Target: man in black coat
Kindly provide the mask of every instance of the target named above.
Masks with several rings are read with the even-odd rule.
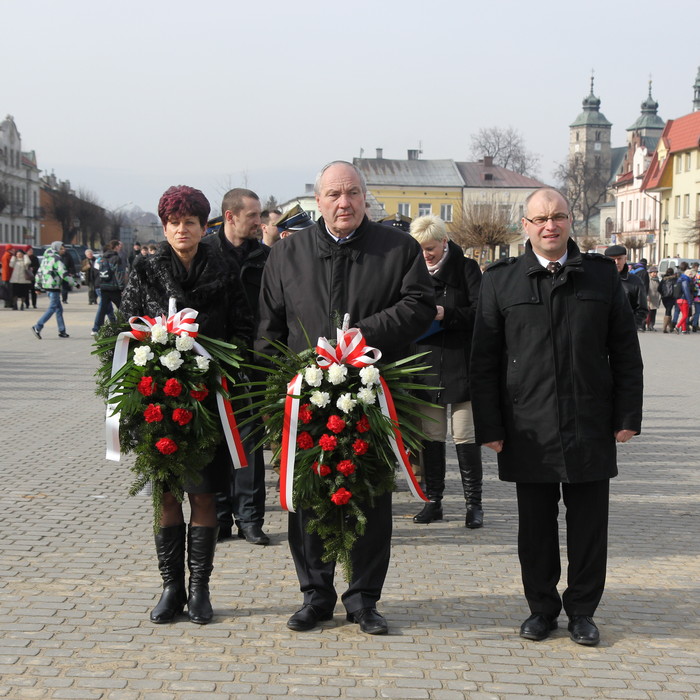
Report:
[[[562,605],[569,618],[570,637],[579,644],[596,645],[600,634],[592,619],[603,592],[606,574],[609,480],[617,474],[615,442],[624,443],[641,430],[643,382],[642,361],[633,317],[614,265],[602,255],[582,254],[570,237],[571,211],[565,196],[552,188],[541,188],[529,196],[522,223],[528,238],[524,255],[495,263],[483,275],[475,325],[471,367],[472,397],[477,441],[498,452],[499,479],[516,482],[519,520],[518,548],[525,594],[532,614],[519,629],[523,638],[540,641],[556,628]],[[557,519],[560,496],[566,505],[568,569],[567,587],[561,598],[557,590],[561,570]]]
[[[269,250],[256,238],[261,222],[261,204],[257,194],[249,189],[235,188],[226,193],[222,201],[222,223],[217,232],[202,239],[205,245],[212,246],[217,250],[228,267],[230,274],[239,276],[256,324],[258,320],[258,299],[263,271]],[[238,537],[252,544],[266,546],[271,541],[263,529],[265,510],[265,467],[262,447],[253,450],[256,438],[245,440],[245,447],[249,457],[249,468],[232,471],[229,493],[216,493],[217,515],[220,540],[231,538],[235,518]],[[251,425],[242,432],[253,430]]]
[[[409,345],[427,329],[436,313],[432,286],[418,243],[403,232],[372,223],[365,216],[366,184],[361,172],[350,163],[337,160],[323,167],[316,180],[316,199],[322,218],[315,224],[279,242],[272,248],[263,275],[256,349],[268,354],[275,353],[269,341],[280,341],[298,353],[308,347],[306,338],[335,337],[338,319],[349,313],[351,325],[360,329],[368,345],[379,348],[383,352],[382,360],[391,361],[409,355]],[[375,506],[366,508],[367,521],[365,534],[358,538],[352,553],[353,578],[342,598],[348,620],[358,623],[362,631],[371,634],[387,633],[387,622],[376,610],[389,564],[392,525],[391,492],[375,498]],[[323,546],[319,537],[306,532],[308,513],[289,513],[289,542],[305,603],[287,622],[289,628],[297,631],[312,630],[320,621],[331,619],[337,596],[333,582],[334,564],[321,561]]]
[[[637,330],[644,331],[648,314],[648,306],[647,302],[648,286],[645,286],[643,279],[639,274],[633,274],[629,269],[627,262],[627,249],[621,245],[614,245],[608,247],[605,252],[605,256],[610,258],[615,262],[620,278],[622,285],[634,314]]]

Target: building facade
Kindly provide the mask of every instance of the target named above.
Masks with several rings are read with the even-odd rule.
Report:
[[[38,245],[40,232],[39,224],[40,216],[39,172],[34,151],[23,152],[21,136],[12,116],[8,115],[0,125],[0,242]]]

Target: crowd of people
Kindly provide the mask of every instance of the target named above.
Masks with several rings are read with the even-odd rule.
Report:
[[[316,223],[298,207],[287,213],[263,211],[257,193],[237,187],[224,195],[220,215],[210,220],[210,204],[199,190],[184,186],[168,188],[157,206],[165,240],[153,248],[136,244],[126,262],[119,241],[111,241],[100,257],[87,250],[82,268],[90,304],[97,304],[93,336],[117,306],[126,317],[167,315],[170,300],[199,310],[205,335],[228,341],[235,337],[264,356],[274,356],[278,342],[299,353],[307,348],[308,338],[335,336],[337,318],[347,313],[370,347],[379,348],[386,363],[423,351],[429,368],[421,395],[431,403],[423,417],[422,479],[427,500],[412,520],[422,526],[444,518],[447,432],[454,439],[465,502],[464,525],[472,530],[483,527],[481,446],[496,451],[500,479],[515,483],[518,506],[518,550],[525,596],[531,614],[520,627],[521,637],[541,642],[554,629],[563,608],[573,642],[594,646],[601,638],[593,617],[603,593],[607,560],[609,480],[617,474],[616,445],[641,432],[642,364],[637,331],[655,330],[656,310],[664,305],[664,331],[674,308],[667,306],[663,280],[675,278],[671,299],[679,317],[668,322],[685,333],[697,290],[685,265],[659,279],[657,269],[628,265],[624,246],[611,246],[604,256],[580,252],[570,235],[572,219],[568,199],[554,188],[539,188],[527,198],[522,225],[527,238],[524,255],[498,261],[484,271],[449,239],[444,221],[430,214],[411,222],[409,233],[367,219],[365,178],[353,164],[336,160],[319,171],[314,190],[321,217]],[[181,504],[167,495],[154,541],[163,583],[162,596],[149,617],[155,623],[173,622],[186,608],[190,621],[206,625],[213,617],[209,588],[216,544],[234,536],[263,547],[271,541],[265,530],[265,465],[254,423],[241,435],[250,467],[236,471],[226,450],[220,450],[195,483],[184,484],[192,512],[186,524]],[[386,634],[389,624],[377,609],[391,557],[392,495],[390,491],[365,505],[366,528],[352,551],[352,577],[341,597],[347,619],[368,634]],[[311,514],[302,509],[288,515],[288,539],[303,601],[286,625],[302,633],[332,618],[337,599],[334,564],[324,558],[320,537],[307,529]],[[61,305],[63,287],[74,279],[61,258],[66,248],[58,240],[49,247],[36,274],[50,299],[49,309],[32,328],[38,339],[49,317],[56,313],[60,337],[67,337]],[[561,497],[566,507],[568,568],[563,596],[556,590],[561,575],[557,515]],[[31,265],[15,261],[11,270]]]

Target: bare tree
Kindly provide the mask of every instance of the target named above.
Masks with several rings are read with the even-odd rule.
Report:
[[[81,189],[78,193],[76,200],[76,214],[77,218],[80,222],[80,231],[83,245],[90,247],[94,247],[98,244],[102,247],[106,242],[107,224],[107,220],[104,208],[100,204],[99,200],[94,194],[87,190]]]
[[[630,251],[638,251],[644,248],[646,244],[646,236],[641,236],[631,235],[623,238],[623,243],[628,251],[628,256],[631,258],[636,256],[629,255]]]
[[[599,241],[598,239],[592,236],[582,236],[582,237],[575,239],[580,249],[584,252],[595,250],[596,245],[598,245]]]
[[[495,250],[497,246],[509,245],[519,238],[517,226],[512,220],[512,205],[493,198],[489,201],[477,201],[469,200],[465,202],[461,210],[457,211],[453,222],[450,226],[451,239],[466,251],[479,251],[478,259],[480,263],[495,259],[496,255]]]
[[[270,195],[265,201],[264,206],[263,204],[263,209],[268,211],[272,211],[279,208],[279,203],[274,195]]]
[[[476,160],[492,156],[494,164],[514,171],[520,174],[535,177],[539,167],[540,156],[526,149],[523,137],[520,133],[512,127],[505,129],[499,127],[481,128],[476,134],[471,135],[471,158]]]
[[[53,214],[62,227],[62,237],[64,243],[71,243],[78,232],[79,222],[77,214],[77,206],[76,197],[65,184],[61,183],[59,187],[50,191],[53,202]]]
[[[607,189],[607,178],[600,168],[592,167],[581,158],[574,156],[557,167],[554,173],[555,177],[567,194],[575,221],[581,221],[583,229],[582,235],[586,237],[590,236],[590,220],[599,212],[598,205],[605,201]]]
[[[700,212],[698,212],[696,218],[692,223],[688,224],[685,236],[685,240],[690,243],[696,246],[700,246]]]
[[[128,212],[127,212],[122,209],[116,209],[106,213],[108,239],[121,239],[121,231],[122,227],[131,225],[131,218]]]

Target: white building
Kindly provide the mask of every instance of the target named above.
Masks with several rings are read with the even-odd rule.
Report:
[[[34,151],[22,152],[21,137],[12,116],[8,115],[0,125],[0,241],[6,243],[35,244],[39,243],[39,222],[41,217],[39,198],[39,172]]]

